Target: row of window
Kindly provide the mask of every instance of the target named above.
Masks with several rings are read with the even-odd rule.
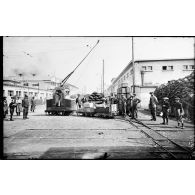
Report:
[[[14,91],[12,90],[8,90],[8,96],[12,96],[10,97],[14,96]],[[29,96],[33,96],[33,95],[37,96],[39,94],[37,92],[33,93],[34,92],[29,92]],[[22,96],[22,92],[20,91],[16,91],[16,96]],[[24,95],[28,95],[28,92],[24,91],[23,94]]]
[[[183,70],[193,70],[194,69],[194,65],[183,65]],[[142,70],[145,71],[152,71],[153,69],[153,67],[151,66],[142,66]],[[169,66],[162,66],[162,70],[164,71],[169,70],[173,70],[173,66],[171,65]]]

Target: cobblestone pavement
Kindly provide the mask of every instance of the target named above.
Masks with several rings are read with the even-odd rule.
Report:
[[[44,114],[45,106],[38,106],[35,113],[29,113],[29,119],[23,120],[21,116],[14,116],[14,121],[4,120],[4,151],[6,158],[11,159],[66,159],[94,159],[96,154],[96,156],[100,156],[106,153],[113,154],[107,158],[122,159],[146,159],[159,158],[150,154],[155,150],[154,143],[143,134],[128,123],[117,120],[85,117],[79,116],[49,116]],[[166,127],[158,124],[162,121],[159,117],[157,121],[150,121],[150,116],[145,113],[139,112],[139,117],[142,121],[151,125],[158,131],[171,138],[176,139],[188,146],[193,143],[192,138],[194,134],[193,125],[189,124],[186,125],[186,129],[182,130],[174,129],[176,122],[174,121],[170,121],[170,125],[166,126]]]

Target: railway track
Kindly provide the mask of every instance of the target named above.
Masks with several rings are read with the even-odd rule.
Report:
[[[119,118],[121,119],[114,119],[129,123],[142,133],[147,137],[152,140],[156,149],[159,149],[156,151],[154,151],[154,153],[161,156],[163,160],[164,159],[192,159],[192,152],[188,149],[186,147],[182,146],[174,141],[163,135],[149,126],[145,124],[141,121],[137,119],[123,118]]]

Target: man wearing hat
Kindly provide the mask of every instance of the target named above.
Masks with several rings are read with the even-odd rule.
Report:
[[[162,124],[166,125],[164,124],[168,125],[168,116],[170,105],[168,100],[170,99],[168,97],[164,97],[163,99],[162,110],[163,116],[162,114],[163,122]],[[166,119],[166,123],[165,121]]]
[[[178,124],[177,128],[179,128],[180,127],[180,123],[181,123],[181,128],[183,129],[184,128],[183,119],[183,115],[184,113],[182,103],[180,102],[180,98],[176,97],[175,100],[175,105],[174,106],[175,110],[175,114],[177,121]]]
[[[16,106],[15,102],[14,104],[14,99],[12,98],[10,105],[9,103],[10,115],[10,121],[13,121],[13,117],[14,109]]]
[[[157,98],[154,94],[153,92],[150,92],[151,97],[150,98],[149,104],[149,108],[151,112],[152,117],[151,121],[152,120],[156,121],[156,109],[158,102]]]
[[[29,107],[29,102],[28,97],[26,94],[23,100],[22,100],[23,114],[23,119],[29,119],[27,118]]]
[[[137,118],[137,114],[138,110],[137,111],[137,106],[141,101],[141,100],[137,98],[135,93],[133,94],[132,103],[132,117],[130,118],[134,119],[132,118]]]

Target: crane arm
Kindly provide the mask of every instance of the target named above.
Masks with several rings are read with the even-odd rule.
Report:
[[[97,42],[93,47],[92,49],[91,47],[91,49],[87,54],[75,68],[73,71],[64,78],[60,85],[62,87],[69,78],[74,72],[82,63],[92,51],[98,44],[99,43],[99,39]]]

